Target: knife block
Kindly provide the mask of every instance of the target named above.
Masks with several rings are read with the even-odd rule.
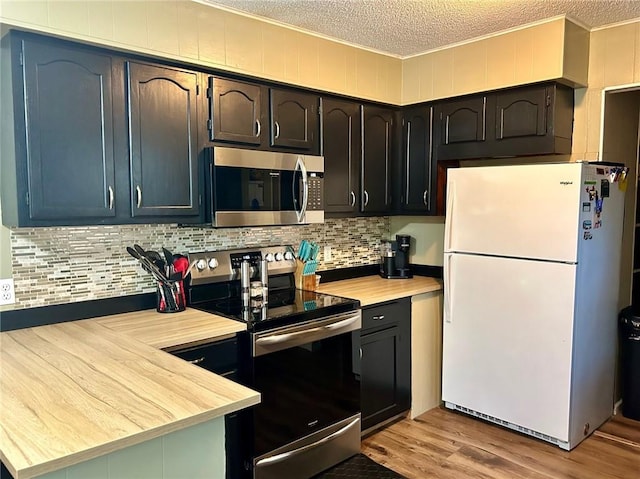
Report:
[[[295,285],[297,289],[311,291],[316,291],[316,274],[311,274],[303,275],[303,270],[305,265],[301,260],[296,259],[296,269],[294,274],[295,280]]]

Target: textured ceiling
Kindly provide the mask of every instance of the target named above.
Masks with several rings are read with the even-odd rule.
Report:
[[[401,57],[410,56],[440,47],[497,32],[539,20],[565,14],[591,28],[640,17],[640,0],[199,0],[206,3],[222,6],[272,20],[329,37]]]

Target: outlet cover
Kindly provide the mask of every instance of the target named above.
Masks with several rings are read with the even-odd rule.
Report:
[[[7,279],[0,279],[0,305],[15,304],[15,297],[14,282],[12,278]]]
[[[332,260],[332,250],[331,246],[328,245],[324,247],[324,251],[323,258],[324,262],[331,262]]]

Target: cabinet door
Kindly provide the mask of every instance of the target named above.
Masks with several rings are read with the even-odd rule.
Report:
[[[487,96],[482,96],[469,98],[442,103],[436,107],[436,116],[439,125],[438,134],[438,158],[444,160],[449,159],[478,158],[486,155]]]
[[[52,41],[22,40],[21,44],[23,60],[25,122],[27,146],[28,192],[29,218],[33,220],[71,220],[115,217],[112,92],[112,62],[109,56],[59,45]]]
[[[571,153],[574,97],[572,89],[563,85],[549,84],[524,87],[498,92],[494,94],[495,133],[492,139],[490,156],[516,156]]]
[[[519,89],[496,94],[496,113],[495,136],[496,140],[500,140],[519,137],[529,137],[544,136],[547,132],[546,116],[547,108],[547,97],[546,88],[543,86],[524,90]]]
[[[431,208],[431,181],[432,177],[431,170],[431,133],[432,107],[423,106],[411,109],[404,113],[403,130],[403,162],[401,198],[401,211],[406,212],[428,213]]]
[[[208,89],[210,118],[209,122],[210,140],[255,145],[261,145],[263,137],[262,100],[262,86],[218,78],[210,76]]]
[[[323,99],[322,105],[323,111],[323,153],[325,165],[324,182],[325,213],[357,213],[359,206],[358,202],[359,192],[360,138],[361,133],[360,122],[360,107],[359,103],[337,100]]]
[[[310,152],[316,154],[319,149],[319,118],[318,111],[319,99],[317,95],[286,90],[270,89],[271,135],[271,146],[291,148]]]
[[[391,195],[390,176],[392,145],[393,111],[388,109],[364,106],[362,112],[362,119],[363,136],[362,140],[361,187],[361,211],[367,213],[388,213],[391,209]]]
[[[197,73],[159,66],[127,62],[128,86],[128,109],[130,152],[132,215],[136,217],[143,216],[184,217],[199,215],[197,169],[196,101],[198,78]]]

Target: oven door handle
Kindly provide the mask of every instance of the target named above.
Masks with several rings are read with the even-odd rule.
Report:
[[[269,336],[256,339],[256,345],[261,345],[259,344],[267,345],[280,343],[285,342],[295,337],[317,332],[326,328],[316,327],[317,328],[306,329],[301,331],[290,333],[281,334],[277,334]]]
[[[276,463],[281,462],[291,457],[304,453],[304,452],[317,447],[334,439],[344,434],[353,427],[360,421],[360,416],[348,424],[331,434],[315,442],[291,451],[286,452],[262,459],[256,462],[256,466],[263,466]]]
[[[330,324],[322,327],[322,329],[329,330],[333,330],[342,328],[350,325],[359,321],[361,321],[361,317],[355,316],[341,321]]]
[[[307,172],[305,164],[302,156],[298,156],[295,167],[294,171],[300,171],[302,180],[302,196],[300,209],[299,212],[296,208],[296,215],[298,223],[302,223],[305,217],[306,212],[308,203],[308,183]],[[296,186],[296,177],[294,173],[292,189],[293,188],[294,193],[294,198],[296,198],[295,191],[297,190]]]

